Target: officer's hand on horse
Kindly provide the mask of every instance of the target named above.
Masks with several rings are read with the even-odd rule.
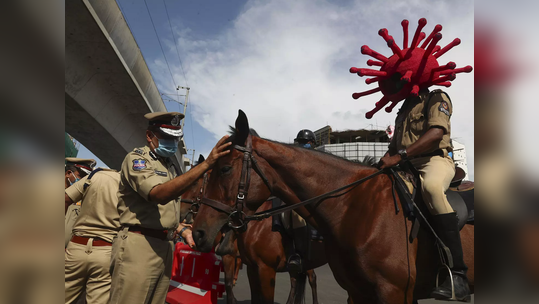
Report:
[[[211,169],[218,159],[226,155],[230,152],[229,147],[232,143],[230,142],[225,142],[229,137],[228,135],[224,135],[218,142],[212,150],[209,155],[205,162]]]
[[[395,166],[399,164],[402,160],[402,157],[398,154],[391,156],[385,156],[381,158],[378,164],[379,169],[383,169]]]

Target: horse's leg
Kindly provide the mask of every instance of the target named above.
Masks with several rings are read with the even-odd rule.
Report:
[[[238,255],[235,259],[235,270],[233,282],[233,286],[235,286],[236,283],[238,278],[239,272],[239,271],[242,267],[242,261],[240,257]]]
[[[273,304],[275,283],[275,277],[276,273],[275,270],[263,264],[259,264],[257,268],[248,266],[247,269],[251,291],[251,300],[253,304]]]
[[[225,277],[225,288],[227,296],[227,304],[235,304],[236,300],[233,293],[234,280],[235,268],[235,257],[232,255],[224,255],[222,261],[223,261],[223,265]]]
[[[300,273],[296,274],[293,274],[295,275],[290,274],[291,287],[288,300],[287,299],[287,304],[302,303],[304,302],[305,290],[305,288],[307,277],[306,273]]]
[[[294,296],[296,287],[296,283],[297,283],[296,277],[289,273],[290,275],[290,282],[291,286],[289,294],[289,296],[286,303],[289,304],[290,304],[294,303]]]
[[[315,271],[312,269],[306,272],[308,276],[309,282],[310,288],[311,286],[312,294],[313,304],[318,304],[317,293],[317,284]]]

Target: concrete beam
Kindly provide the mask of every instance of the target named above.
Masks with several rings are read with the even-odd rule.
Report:
[[[109,166],[118,170],[125,155],[134,148],[145,144],[145,131],[148,123],[142,116],[148,112],[167,111],[141,52],[115,0],[74,0],[65,2],[66,46],[65,88],[66,104],[65,109],[66,123],[66,131],[73,136]],[[178,152],[176,162],[183,163],[183,159]]]

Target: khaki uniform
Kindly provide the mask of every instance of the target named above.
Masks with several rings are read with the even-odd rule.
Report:
[[[453,211],[446,198],[445,194],[455,173],[455,166],[448,154],[452,149],[450,141],[451,129],[450,118],[452,114],[452,104],[447,95],[440,90],[436,90],[431,92],[422,91],[418,97],[413,97],[406,99],[397,116],[395,124],[395,133],[389,147],[390,154],[394,154],[399,150],[407,148],[414,143],[432,127],[439,127],[444,130],[444,134],[439,146],[430,151],[425,151],[424,154],[429,154],[439,150],[443,150],[443,156],[434,156],[416,157],[410,160],[420,173],[422,195],[431,213],[435,215],[449,213]]]
[[[84,288],[86,289],[86,299],[88,303],[107,303],[109,296],[111,277],[109,272],[112,246],[99,246],[93,245],[95,239],[111,243],[120,228],[119,215],[117,210],[118,200],[117,194],[120,180],[120,174],[113,170],[103,169],[94,174],[90,180],[88,175],[64,191],[74,201],[82,200],[79,216],[74,225],[73,232],[75,236],[83,237],[89,239],[85,245],[70,241],[65,251],[65,303],[71,303],[80,295]]]
[[[159,204],[149,201],[149,193],[156,186],[171,180],[177,176],[176,170],[170,160],[157,157],[148,146],[136,149],[127,155],[122,165],[120,186],[118,195],[119,199],[118,210],[120,214],[120,222],[123,228],[114,241],[111,265],[112,283],[110,303],[131,303],[164,303],[169,285],[171,273],[173,256],[173,242],[131,232],[128,229],[133,226],[159,230],[174,230],[178,227],[180,211],[179,199],[171,201],[165,204]]]
[[[73,235],[72,233],[74,225],[79,215],[81,207],[79,202],[76,203],[69,206],[65,215],[65,248],[68,245]]]

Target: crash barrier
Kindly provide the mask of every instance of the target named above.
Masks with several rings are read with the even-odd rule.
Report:
[[[192,249],[184,243],[178,242],[175,246],[172,272],[171,279],[166,301],[171,304],[206,304],[208,303],[217,304],[217,299],[222,298],[225,290],[224,283],[219,282],[220,272],[223,270],[221,257],[217,256],[213,251],[209,253],[203,253]]]

